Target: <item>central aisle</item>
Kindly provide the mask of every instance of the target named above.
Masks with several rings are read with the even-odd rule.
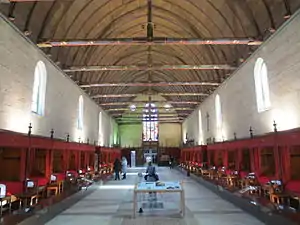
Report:
[[[255,218],[228,202],[218,197],[218,196],[189,178],[182,175],[180,172],[166,168],[159,168],[158,172],[161,181],[174,181],[178,180],[184,182],[186,213],[185,218],[181,218],[178,214],[168,212],[167,207],[155,210],[154,215],[148,214],[149,209],[145,209],[145,213],[138,215],[134,220],[132,217],[133,211],[133,185],[140,179],[137,175],[138,172],[144,172],[145,168],[137,168],[133,169],[129,169],[127,180],[115,181],[108,181],[105,185],[97,187],[96,191],[86,197],[47,223],[47,225],[72,225],[150,225],[214,225],[218,224],[227,225],[259,225],[263,224]],[[167,203],[179,201],[179,197],[172,199],[163,195],[158,195],[158,199],[163,198]],[[176,210],[177,204],[174,207]]]

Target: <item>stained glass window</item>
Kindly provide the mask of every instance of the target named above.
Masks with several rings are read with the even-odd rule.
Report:
[[[144,108],[143,111],[143,141],[158,141],[158,112],[156,107],[155,104],[151,103],[147,103]]]

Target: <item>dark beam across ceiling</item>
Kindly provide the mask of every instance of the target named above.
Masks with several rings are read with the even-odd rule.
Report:
[[[190,108],[191,107],[179,108],[172,108],[174,107],[170,108],[160,107],[155,107],[159,110],[172,111],[170,110],[183,111],[187,111],[196,109],[194,107]],[[108,108],[104,110],[111,112],[109,111],[130,111],[128,110],[133,111],[129,108]],[[141,107],[141,109],[144,109],[144,107]]]
[[[156,87],[177,86],[218,86],[221,84],[217,82],[191,82],[185,81],[187,82],[161,82],[141,83],[143,82],[137,83],[102,83],[92,84],[80,85],[81,88],[85,88],[104,87]]]
[[[122,113],[115,111],[117,112],[110,112],[108,113],[114,117],[127,116],[133,116],[135,115],[136,116],[144,114],[141,112],[133,112],[129,111],[131,112]],[[178,112],[168,111],[170,112],[163,112],[159,113],[159,116],[165,115],[177,117],[177,116],[181,117],[190,115],[190,113],[184,112],[180,112],[176,113]],[[155,115],[153,114],[151,114],[147,113],[147,115]],[[156,114],[158,113],[154,113]]]
[[[145,104],[150,102],[148,101],[134,101],[130,102],[109,102],[97,103],[101,106],[115,106],[122,105],[139,104]],[[193,101],[151,101],[151,103],[165,104],[171,104],[169,105],[176,104],[191,104],[196,105],[200,103],[201,102]]]
[[[58,1],[56,0],[8,0],[6,1],[13,2],[49,2]],[[62,1],[75,1],[73,0],[59,0]]]
[[[125,98],[132,97],[136,97],[140,94],[101,94],[92,96],[91,97],[95,99],[96,98]],[[155,95],[168,96],[207,96],[210,94],[204,93],[191,93],[183,92],[179,92],[177,93],[158,93]]]
[[[125,122],[118,122],[118,125],[129,125],[140,124],[143,122],[141,121],[137,121],[139,122],[135,121],[129,122],[127,121],[123,121]],[[172,123],[181,124],[182,122],[183,121],[178,121],[174,120],[176,121],[162,121],[158,123],[160,124],[164,124],[169,123],[167,124]]]
[[[179,121],[184,119],[185,118],[176,117],[162,118],[160,117],[156,119],[149,120],[142,118],[117,118],[117,121],[148,121],[150,122],[153,121],[151,122],[156,121],[170,121],[179,120]]]
[[[95,39],[83,40],[78,39],[76,40],[65,39],[59,40],[52,40],[38,43],[37,46],[41,48],[64,47],[92,46],[138,46],[136,45],[143,46],[168,45],[247,45],[251,46],[253,45],[257,46],[262,44],[261,40],[250,38],[233,38],[211,39],[185,38],[180,38],[158,37],[154,38],[150,41],[144,37],[138,37],[136,38],[127,38],[105,39],[99,40]]]
[[[139,119],[146,118],[142,115],[132,116],[128,116],[122,115],[124,116],[114,117],[117,119]],[[158,117],[161,119],[170,119],[174,118],[179,119],[185,118],[180,116],[175,115],[169,116],[163,116],[159,114],[158,113]]]
[[[174,70],[235,70],[237,67],[229,65],[223,64],[219,64],[221,65],[152,65],[154,66],[148,65],[105,65],[83,66],[72,66],[68,69],[64,69],[64,72],[68,73],[73,72],[81,72],[102,71],[153,71]]]

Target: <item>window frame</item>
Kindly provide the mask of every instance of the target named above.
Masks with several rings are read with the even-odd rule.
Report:
[[[34,79],[32,91],[31,106],[31,112],[40,116],[43,116],[45,112],[45,100],[46,94],[47,76],[47,72],[45,64],[43,61],[38,61],[35,67],[34,75]]]
[[[262,58],[258,58],[255,63],[254,70],[254,74],[255,90],[257,107],[258,113],[261,113],[270,109],[271,107],[270,95],[270,91],[268,77],[268,71],[267,66],[263,59]]]
[[[99,119],[98,124],[98,138],[99,146],[102,146],[103,144],[103,136],[102,123],[103,119],[102,121],[102,113],[100,110],[98,117],[98,121]]]
[[[158,111],[156,105],[153,103],[146,103],[143,110],[143,123],[142,121],[143,129],[143,141],[146,142],[154,141],[158,141],[159,137],[158,118]],[[157,131],[153,132],[158,137],[152,137],[151,132],[152,128],[156,130]],[[146,138],[146,137],[150,136],[150,139]]]
[[[79,130],[83,130],[84,118],[84,100],[82,95],[80,95],[78,99],[78,108],[77,129]]]
[[[199,143],[197,144],[202,145],[203,143],[203,134],[202,119],[202,112],[200,108],[198,111],[198,125],[199,135],[198,133],[199,137]]]
[[[221,99],[219,94],[218,93],[215,97],[215,104],[216,120],[217,135],[217,139],[223,139],[223,134],[222,130],[223,122],[222,114]]]

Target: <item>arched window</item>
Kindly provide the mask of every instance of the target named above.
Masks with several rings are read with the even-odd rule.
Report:
[[[255,65],[254,72],[255,87],[257,104],[258,111],[259,113],[265,111],[269,109],[271,105],[269,91],[269,85],[268,80],[267,67],[263,59],[262,58],[258,58]]]
[[[199,134],[199,138],[198,142],[200,143],[198,143],[199,145],[203,144],[203,136],[202,121],[202,117],[201,110],[199,110],[198,113],[198,124]]]
[[[100,112],[99,115],[99,124],[98,133],[99,131],[98,136],[98,140],[99,138],[98,142],[100,146],[103,146],[103,137],[102,122],[102,112]]]
[[[217,94],[215,98],[215,104],[216,120],[217,136],[217,140],[221,140],[223,139],[222,130],[222,116],[221,103],[220,96]]]
[[[143,141],[158,141],[158,111],[154,103],[147,103],[144,108],[143,111]]]
[[[34,77],[33,91],[32,98],[31,111],[39,115],[43,115],[44,114],[45,104],[46,84],[47,78],[47,73],[45,64],[41,61],[39,61],[36,66],[35,68]]]
[[[82,95],[79,97],[78,106],[78,114],[77,127],[79,130],[83,130],[83,117],[84,107],[84,103]]]

